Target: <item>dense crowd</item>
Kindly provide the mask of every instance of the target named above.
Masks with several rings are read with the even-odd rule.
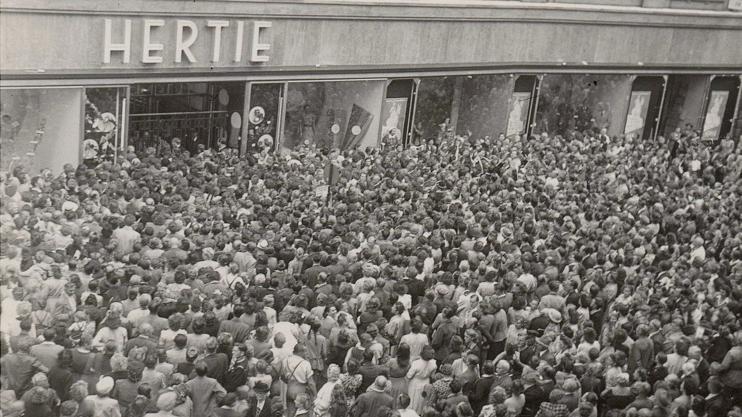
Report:
[[[2,319],[2,416],[141,417],[742,417],[742,149],[733,140],[710,146],[683,131],[655,141],[609,136],[602,132],[576,132],[566,137],[502,137],[490,141],[442,133],[439,137],[406,149],[389,143],[380,148],[324,151],[305,144],[283,156],[264,150],[241,159],[230,148],[191,155],[174,144],[162,154],[126,152],[118,160],[64,167],[62,174],[30,173],[18,166],[2,177],[1,233]]]

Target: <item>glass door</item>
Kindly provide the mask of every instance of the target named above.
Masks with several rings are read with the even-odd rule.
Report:
[[[125,154],[127,142],[126,131],[128,112],[128,104],[129,90],[128,86],[116,86],[112,87],[93,87],[85,88],[83,126],[82,162],[91,167],[105,161],[115,162],[120,154]]]
[[[241,154],[255,154],[266,148],[274,152],[279,142],[279,135],[283,121],[283,114],[285,83],[249,83],[249,98],[246,106],[247,116],[245,121],[246,139],[243,143]]]

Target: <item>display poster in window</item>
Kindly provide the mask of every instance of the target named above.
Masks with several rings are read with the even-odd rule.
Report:
[[[702,136],[702,140],[709,141],[715,141],[719,139],[721,128],[729,94],[729,91],[711,91],[709,102],[704,120]]]
[[[507,136],[519,135],[524,134],[527,122],[529,105],[531,98],[531,92],[514,92],[512,96],[508,115]]]
[[[646,118],[649,106],[651,95],[651,91],[632,91],[629,106],[629,110],[624,131],[625,134],[631,134],[637,136],[641,136],[646,123]]]
[[[388,98],[383,101],[381,115],[382,125],[380,136],[382,140],[389,137],[395,137],[401,141],[405,122],[408,98]]]

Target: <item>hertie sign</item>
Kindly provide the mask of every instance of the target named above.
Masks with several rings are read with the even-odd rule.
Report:
[[[193,50],[208,51],[208,60],[214,65],[228,60],[234,63],[243,62],[246,32],[250,35],[247,44],[247,55],[250,63],[264,63],[269,61],[270,43],[264,41],[272,24],[266,21],[248,21],[208,20],[199,24],[192,20],[180,19],[173,21],[167,21],[163,19],[148,19],[133,21],[127,18],[116,22],[109,18],[105,18],[104,25],[103,64],[111,64],[113,54],[121,54],[121,62],[128,65],[132,60],[132,52],[136,52],[136,57],[142,64],[183,63],[197,63],[198,59]],[[174,42],[167,43],[173,36],[174,31]],[[133,32],[137,41],[132,42]],[[223,43],[228,46],[223,48]]]

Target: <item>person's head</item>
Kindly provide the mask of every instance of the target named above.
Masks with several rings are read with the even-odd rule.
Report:
[[[258,400],[259,401],[265,401],[270,391],[270,388],[265,382],[261,381],[257,381],[254,386],[253,389]]]
[[[186,348],[188,339],[186,335],[182,334],[177,334],[174,339],[174,345],[179,349],[184,349]]]
[[[68,390],[69,398],[79,403],[88,395],[89,391],[87,382],[83,380],[79,380],[74,382],[70,386]]]
[[[578,412],[580,417],[590,417],[594,408],[593,404],[589,402],[585,401],[583,401],[579,403],[578,408]]]
[[[426,361],[428,361],[434,359],[435,355],[435,350],[430,345],[426,345],[422,350],[421,354],[421,358]]]
[[[202,361],[198,361],[200,362],[196,363],[194,369],[198,377],[204,377],[207,375],[208,371],[208,367],[206,363]]]
[[[338,365],[334,364],[330,364],[328,367],[327,372],[327,377],[328,381],[333,382],[337,381],[340,375],[341,371],[340,367]]]
[[[311,404],[309,395],[305,393],[300,393],[295,397],[294,401],[294,405],[295,405],[297,409],[308,410],[310,409],[310,404]]]
[[[455,379],[449,383],[449,387],[451,390],[452,394],[457,394],[461,392],[462,386],[461,382],[459,380]]]
[[[286,342],[286,337],[283,333],[279,332],[280,333],[275,334],[273,338],[274,345],[279,349],[283,347],[283,346]]]
[[[56,336],[56,331],[53,329],[45,329],[43,333],[44,340],[49,342],[54,340]]]
[[[152,325],[148,323],[142,323],[138,328],[139,335],[150,338],[152,337],[154,333],[154,329]]]

